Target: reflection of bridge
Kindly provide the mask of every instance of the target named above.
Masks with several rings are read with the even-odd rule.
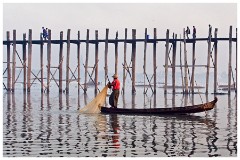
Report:
[[[144,86],[150,86],[152,93],[156,94],[157,74],[157,45],[159,46],[158,42],[165,43],[165,57],[160,59],[165,60],[164,70],[165,68],[165,77],[164,84],[168,84],[168,74],[169,68],[172,69],[172,92],[175,93],[176,85],[176,70],[179,66],[181,70],[181,76],[183,89],[183,93],[194,93],[195,85],[197,85],[195,79],[195,67],[202,67],[206,68],[206,93],[208,93],[209,83],[209,76],[210,68],[214,68],[214,76],[213,85],[215,94],[217,91],[217,71],[218,65],[217,61],[218,49],[218,42],[224,41],[229,43],[229,51],[228,82],[228,92],[230,95],[230,87],[231,81],[237,81],[237,67],[235,67],[235,80],[233,74],[234,70],[232,66],[232,48],[233,42],[237,42],[237,28],[236,31],[236,38],[233,38],[232,26],[230,26],[229,33],[229,38],[217,38],[218,29],[216,27],[213,35],[211,26],[209,29],[207,38],[197,38],[194,36],[190,39],[186,38],[185,29],[183,31],[183,38],[177,38],[177,34],[172,33],[174,37],[170,38],[170,31],[166,30],[166,38],[157,38],[157,29],[154,27],[154,34],[152,39],[149,39],[147,29],[145,29],[145,37],[142,39],[136,38],[136,29],[132,29],[132,38],[128,38],[127,28],[125,31],[125,39],[118,39],[118,32],[116,32],[116,37],[113,39],[109,39],[109,29],[106,29],[106,35],[105,39],[99,39],[97,29],[95,32],[95,39],[89,39],[89,30],[87,30],[86,39],[81,39],[79,30],[77,40],[70,40],[71,30],[68,28],[67,35],[67,39],[63,40],[63,32],[60,32],[60,40],[53,40],[51,37],[51,29],[48,30],[48,40],[43,40],[42,36],[39,40],[32,40],[32,30],[29,28],[28,39],[26,39],[26,34],[23,34],[23,40],[16,40],[16,30],[13,30],[13,38],[11,41],[9,30],[7,33],[7,39],[2,42],[6,47],[6,62],[3,63],[7,65],[3,73],[7,75],[3,77],[7,79],[7,85],[4,84],[6,90],[14,92],[16,83],[23,83],[23,89],[29,92],[34,81],[39,81],[41,84],[41,92],[47,91],[47,94],[50,90],[50,83],[51,81],[55,82],[59,89],[59,92],[69,93],[69,85],[72,81],[76,81],[78,84],[78,91],[82,89],[86,93],[88,84],[88,80],[94,84],[96,94],[98,91],[98,78],[99,61],[104,61],[104,66],[100,66],[105,72],[105,84],[107,83],[108,75],[108,48],[109,44],[114,44],[115,50],[115,73],[118,73],[118,47],[119,43],[124,43],[124,59],[122,60],[123,70],[122,80],[123,84],[123,94],[125,90],[125,82],[128,74],[132,82],[132,93],[136,93],[136,87],[135,83],[136,79],[136,61],[137,57],[136,50],[137,43],[144,43],[144,61],[143,59]],[[196,43],[203,41],[207,42],[208,48],[206,52],[207,58],[207,65],[196,65],[195,47]],[[40,53],[39,58],[40,64],[38,73],[33,73],[32,68],[33,45],[40,45]],[[84,85],[80,84],[80,56],[80,48],[83,43],[86,45],[86,49],[85,64],[82,64],[84,69]],[[71,45],[77,45],[76,55],[77,65],[74,69],[70,67],[70,51]],[[95,64],[91,67],[88,65],[89,53],[89,45],[91,44],[95,45],[95,55],[90,55],[95,57]],[[147,65],[146,61],[150,57],[147,54],[147,44],[153,44],[153,61]],[[192,61],[187,63],[187,45],[192,44]],[[99,43],[105,43],[104,58],[99,58]],[[59,45],[59,55],[52,55],[52,50],[51,48],[53,44],[55,45]],[[176,64],[177,50],[177,43],[180,43],[180,65]],[[23,82],[17,82],[20,75],[19,73],[16,77],[16,69],[20,69],[23,70]],[[131,58],[129,63],[127,59],[127,44],[131,44]],[[153,75],[148,75],[146,72],[146,67],[150,64],[152,64]],[[53,67],[51,57],[58,58],[58,65]],[[47,44],[47,59],[44,61],[44,44]],[[66,63],[66,77],[63,81],[63,63]],[[17,45],[22,45],[22,59],[17,49]],[[63,51],[64,43],[66,43],[66,58],[64,59]],[[43,77],[44,73],[44,63],[47,63],[46,67],[47,77]],[[164,93],[167,93],[168,86],[164,85]],[[58,78],[55,77],[56,72],[60,72]],[[65,80],[65,90],[63,87],[63,83]],[[182,64],[182,56],[184,56],[184,60]],[[144,88],[144,93],[148,92]],[[90,73],[89,69],[90,67],[92,71]],[[182,42],[183,44],[183,53],[182,50]],[[11,45],[13,50],[11,53]],[[17,61],[16,56],[19,60]]]
[[[21,103],[16,103],[16,99],[20,98],[13,93],[5,93],[3,103],[7,106],[4,110],[3,125],[3,149],[4,156],[96,156],[177,156],[233,156],[237,155],[237,112],[236,99],[232,100],[230,96],[220,96],[218,106],[212,111],[205,115],[159,116],[140,116],[106,115],[102,114],[94,115],[83,115],[75,112],[89,101],[86,94],[79,95],[78,101],[72,101],[68,94],[60,94],[59,99],[51,99],[49,94],[42,94],[40,102],[31,94],[24,94]],[[166,106],[173,105],[177,96],[171,94],[171,96],[167,95],[163,98],[165,102]],[[194,104],[193,97],[192,99],[187,96],[183,96],[182,103],[189,103],[189,99]],[[228,103],[226,109],[224,102]],[[121,98],[127,103],[125,98]],[[131,104],[135,105],[136,101]],[[135,100],[134,98],[129,98]]]

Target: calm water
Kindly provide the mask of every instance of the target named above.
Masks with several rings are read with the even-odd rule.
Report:
[[[232,96],[224,95],[219,96],[216,108],[206,113],[199,113],[190,115],[174,116],[147,116],[95,114],[79,114],[78,110],[83,107],[94,97],[93,88],[89,88],[87,96],[83,94],[82,91],[78,94],[76,89],[73,85],[68,96],[64,94],[60,95],[56,92],[51,92],[50,95],[45,94],[41,95],[38,88],[33,88],[30,94],[25,94],[19,89],[14,93],[3,93],[3,157],[21,157],[25,156],[38,157],[58,157],[62,156],[81,157],[98,157],[113,156],[142,157],[146,156],[154,157],[179,156],[204,157],[221,156],[219,157],[237,156],[237,101],[234,92]],[[189,105],[213,100],[214,96],[210,94],[207,96],[204,94],[191,96],[185,97],[181,94],[172,95],[171,93],[164,96],[163,89],[158,88],[156,97],[152,96],[148,90],[149,95],[143,96],[143,88],[137,88],[137,93],[134,97],[129,93],[120,96],[119,101],[119,107],[132,108],[167,107]]]

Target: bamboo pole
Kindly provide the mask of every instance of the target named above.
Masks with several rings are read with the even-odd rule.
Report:
[[[186,42],[186,34],[185,29],[183,30],[184,34],[184,70],[185,74],[184,78],[185,84],[185,89],[184,93],[187,94],[188,94],[188,80],[187,75],[188,77],[187,73],[188,75],[187,70],[187,57]]]
[[[172,68],[173,66],[172,71],[172,80],[173,92],[172,90],[173,94],[175,94],[176,88],[175,90],[176,83],[176,79],[175,81],[176,75],[176,67],[175,69],[176,61],[176,51],[177,43],[176,38],[177,40],[177,34],[173,34],[173,40],[174,38],[173,45],[173,49],[172,53],[173,51],[172,60]]]
[[[192,69],[191,84],[191,91],[193,95],[195,91],[194,90],[195,82],[194,84],[195,80],[195,66],[196,62],[195,53],[195,49],[196,41],[195,40],[196,36],[193,36],[194,41],[192,45]]]
[[[135,71],[136,63],[136,40],[135,42],[136,38],[136,29],[132,29],[132,41],[133,39],[132,46],[132,94],[135,94],[136,92],[135,86],[135,82],[136,70]]]
[[[63,90],[62,85],[62,75],[63,77],[62,70],[62,63],[61,63],[63,55],[63,40],[62,42],[63,38],[63,31],[61,31],[60,34],[60,39],[61,43],[60,41],[59,57],[59,93],[62,93]]]
[[[26,35],[24,32],[23,37],[23,42],[22,47],[23,53],[22,57],[23,55],[22,59],[23,57],[23,90],[25,93],[26,89],[26,79],[27,81],[26,77],[27,73],[26,75]]]
[[[48,61],[47,70],[47,89],[46,90],[48,94],[50,90],[49,91],[50,81],[51,76],[50,78],[51,74],[50,76],[51,62],[51,31],[52,30],[48,29],[48,34],[47,49],[47,63]]]
[[[237,39],[238,36],[237,31],[237,27],[236,30],[236,70],[235,68],[236,76],[236,88],[235,92],[237,93],[237,81],[238,83],[237,78],[238,78],[237,73],[237,67],[238,69],[237,60],[237,50],[238,52],[237,48],[238,44]]]
[[[12,92],[14,92],[15,88],[15,76],[16,70],[15,72],[16,66],[16,30],[13,30],[13,47],[12,62]]]
[[[78,31],[78,38],[77,51],[77,56],[78,70],[78,81],[77,79],[78,85],[78,94],[80,91],[80,84],[79,86],[80,82],[80,31]]]
[[[29,29],[29,33],[28,44],[28,60],[27,75],[27,91],[30,92],[31,82],[31,69],[32,55],[32,29]]]
[[[229,56],[228,71],[228,94],[232,93],[231,92],[231,76],[232,62],[232,26],[230,26],[229,33]]]
[[[144,47],[144,63],[143,67],[144,79],[144,94],[146,94],[146,85],[145,87],[146,83],[146,58],[147,44],[147,28],[145,28],[145,32]]]
[[[122,90],[124,95],[125,91],[125,87],[126,75],[126,71],[127,63],[126,65],[127,61],[126,63],[126,57],[127,43],[127,28],[125,28],[125,33],[124,48],[124,59],[123,74],[123,87]]]
[[[98,32],[96,29],[95,33],[95,37],[97,42],[96,41],[95,48],[95,66],[96,64],[95,69],[95,95],[98,91]]]
[[[84,89],[84,93],[86,93],[87,89],[87,78],[88,74],[87,76],[88,68],[88,62],[89,48],[89,29],[87,29],[86,45],[86,52],[85,67],[85,74]]]
[[[69,83],[70,85],[69,76],[69,65],[70,61],[69,63],[70,59],[70,31],[72,30],[68,29],[67,32],[67,50],[66,65],[66,92],[68,95],[69,91]]]
[[[165,81],[164,90],[164,94],[168,93],[167,92],[167,88],[168,78],[168,59],[169,45],[169,29],[167,29],[166,36],[166,43],[165,47],[166,45],[165,59]]]
[[[106,33],[105,46],[105,68],[104,66],[105,74],[105,86],[107,84],[108,70],[108,63],[107,65],[108,61],[108,41],[109,29],[106,29]]]
[[[43,42],[43,38],[41,33],[40,35],[40,42],[41,40],[40,47],[40,64],[41,72],[40,70],[41,74],[41,92],[43,93],[44,92],[44,88],[42,87],[44,87],[43,82],[43,44],[44,46]]]
[[[218,30],[219,29],[215,28],[214,39],[215,37],[214,48],[214,93],[218,92],[217,91],[217,67],[218,67],[217,63],[218,65],[217,60],[217,54],[218,56],[217,51],[218,51],[217,48],[217,43],[218,45],[217,38],[217,34]]]
[[[209,76],[210,62],[211,47],[211,39],[212,35],[211,37],[212,33],[211,32],[212,30],[210,26],[209,28],[208,43],[208,52],[207,61],[207,65],[206,80],[206,92],[204,93],[208,94],[209,80]]]
[[[11,91],[12,86],[11,75],[11,64],[10,57],[11,59],[10,48],[10,33],[11,32],[7,31],[7,80],[8,78],[7,83],[7,91]]]
[[[181,73],[182,87],[182,93],[184,93],[184,81],[183,77],[182,64],[182,44],[181,46],[182,42],[180,42],[180,67]],[[180,34],[180,38],[181,40],[181,36]]]
[[[118,42],[116,41],[115,44],[115,74],[118,74]],[[118,32],[116,32],[116,36],[115,40],[117,40],[118,40]]]
[[[152,90],[154,90],[153,94],[156,94],[156,47],[157,41],[156,43],[157,35],[157,30],[158,29],[154,28],[154,36],[153,51],[153,74],[154,78],[153,76],[154,89]]]

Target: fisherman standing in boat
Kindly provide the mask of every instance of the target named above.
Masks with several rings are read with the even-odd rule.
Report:
[[[112,88],[112,92],[109,98],[109,103],[111,106],[111,108],[117,108],[118,101],[119,95],[120,85],[120,81],[118,80],[118,76],[119,75],[115,74],[112,76],[114,80],[113,80],[111,84],[109,81],[108,86],[110,88]]]

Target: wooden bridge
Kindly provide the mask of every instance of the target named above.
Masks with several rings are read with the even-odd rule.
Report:
[[[144,82],[144,93],[147,93],[146,85],[150,87],[151,90],[155,95],[156,91],[156,71],[157,67],[156,64],[157,42],[165,43],[165,64],[163,67],[165,68],[164,93],[167,93],[168,75],[169,68],[172,68],[172,92],[176,94],[176,67],[181,67],[182,78],[183,94],[195,93],[194,89],[196,84],[194,77],[195,75],[195,67],[207,67],[206,78],[206,89],[205,93],[208,94],[209,86],[209,81],[210,59],[212,58],[214,73],[214,93],[217,93],[217,73],[218,65],[217,61],[218,51],[218,41],[225,41],[229,43],[228,70],[228,94],[231,94],[231,85],[233,81],[235,92],[237,92],[237,27],[236,30],[236,37],[233,39],[232,26],[229,27],[229,38],[217,38],[218,29],[216,27],[213,34],[212,32],[212,28],[209,29],[207,38],[186,38],[185,28],[183,31],[183,38],[177,38],[177,34],[174,34],[170,39],[169,30],[166,31],[166,38],[161,39],[157,38],[157,29],[154,27],[154,35],[152,39],[148,38],[147,28],[145,31],[145,39],[136,39],[136,30],[132,29],[132,38],[127,38],[127,29],[125,29],[125,39],[118,39],[118,32],[116,32],[116,37],[113,39],[109,39],[109,29],[106,29],[106,35],[105,39],[98,39],[98,30],[95,31],[95,39],[89,39],[89,30],[87,30],[86,39],[80,39],[80,31],[78,31],[78,37],[75,41],[70,39],[70,29],[67,30],[67,39],[63,40],[63,32],[60,32],[60,40],[53,40],[51,37],[51,29],[48,30],[48,40],[43,40],[41,35],[39,40],[32,40],[32,30],[29,29],[27,41],[26,34],[23,34],[23,40],[16,40],[16,30],[13,30],[13,39],[10,41],[10,32],[7,30],[7,39],[3,41],[3,45],[7,46],[7,58],[6,62],[7,66],[4,71],[3,74],[7,73],[7,85],[3,84],[6,90],[14,92],[16,84],[20,74],[16,77],[16,68],[21,68],[23,71],[23,88],[24,91],[30,92],[32,84],[37,80],[41,83],[41,92],[45,91],[49,94],[50,88],[50,82],[53,80],[59,88],[59,92],[69,93],[69,85],[72,81],[76,81],[78,84],[78,91],[83,90],[86,94],[88,85],[88,79],[94,83],[95,87],[95,94],[98,90],[98,77],[98,65],[99,59],[98,55],[100,42],[105,44],[104,68],[105,72],[105,84],[107,83],[108,75],[108,47],[109,43],[113,43],[115,47],[115,73],[118,73],[118,43],[124,43],[123,77],[122,81],[123,83],[122,91],[125,92],[126,76],[131,75],[132,87],[132,93],[136,93],[136,86],[135,82],[136,78],[136,44],[140,42],[144,44],[144,62],[143,66]],[[207,58],[207,65],[195,65],[195,44],[200,41],[206,41],[208,45]],[[36,74],[32,72],[32,45],[40,45],[40,71]],[[150,80],[146,72],[147,44],[153,44],[153,74]],[[80,84],[80,47],[81,43],[86,43],[86,55],[84,67],[85,71],[84,84]],[[74,72],[70,67],[70,44],[77,44],[77,67]],[[52,44],[59,44],[59,62],[58,66],[51,66],[51,48]],[[95,63],[90,74],[88,70],[89,48],[89,44],[95,44]],[[181,55],[182,48],[181,44],[183,43],[183,50],[184,58],[183,65],[180,60],[180,65],[176,65],[176,54],[177,42],[180,42],[180,57]],[[235,78],[234,80],[232,65],[232,46],[233,42],[236,42],[236,59]],[[66,62],[66,79],[64,81],[62,71],[63,69],[63,44],[67,43]],[[43,51],[43,47],[46,42],[47,46],[47,78],[44,77]],[[187,59],[187,53],[186,44],[191,42],[192,46],[192,60],[191,64],[188,64]],[[126,56],[128,43],[132,45],[131,61],[128,65]],[[22,45],[22,59],[16,49],[16,45]],[[19,67],[16,63],[16,57],[17,55],[21,63]],[[59,76],[57,80],[54,75],[58,70]],[[66,88],[63,90],[63,81],[66,82]],[[56,69],[54,73],[51,72],[51,67]],[[172,48],[172,57],[169,56]],[[191,76],[190,74],[189,67],[191,67]],[[44,79],[48,80],[45,85]],[[93,77],[94,71],[95,73],[94,80]],[[74,74],[77,70],[77,75]]]

